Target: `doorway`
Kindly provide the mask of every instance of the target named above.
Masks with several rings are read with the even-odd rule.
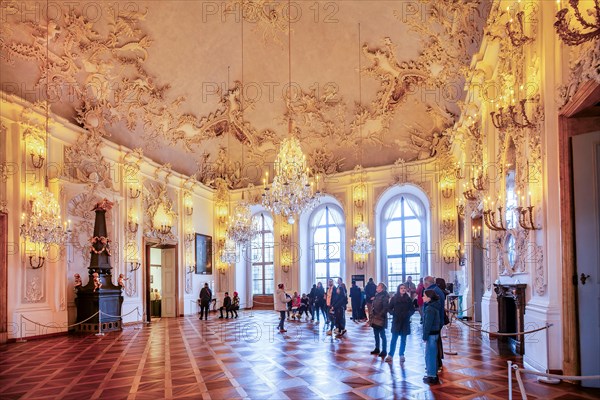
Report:
[[[178,314],[178,286],[177,245],[173,244],[169,244],[147,243],[145,251],[145,269],[146,283],[145,287],[146,299],[145,305],[146,313],[146,321],[150,322],[152,318],[163,318],[176,317]]]

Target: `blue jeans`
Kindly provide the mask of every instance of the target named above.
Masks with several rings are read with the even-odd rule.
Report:
[[[400,336],[401,339],[400,344],[399,354],[400,356],[404,356],[407,340],[407,335],[401,335],[397,333],[392,333],[392,337],[390,347],[389,355],[392,357],[394,356],[398,337]]]
[[[438,370],[437,361],[437,352],[438,348],[437,343],[439,334],[430,334],[426,342],[425,355],[426,368],[428,377],[437,377],[437,368]]]
[[[286,315],[286,311],[280,311],[280,321],[278,327],[279,330],[283,330],[284,328],[284,323]]]
[[[377,349],[381,349],[381,352],[387,352],[387,344],[386,333],[385,328],[377,328],[373,327],[373,330],[375,338],[375,348]],[[382,347],[380,347],[380,337],[382,342]]]

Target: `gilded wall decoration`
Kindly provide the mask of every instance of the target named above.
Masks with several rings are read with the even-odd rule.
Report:
[[[43,275],[37,270],[33,270],[27,269],[32,272],[30,272],[31,276],[28,276],[25,280],[25,286],[24,295],[23,299],[25,303],[39,303],[44,301],[45,296],[44,292]]]
[[[224,8],[222,13],[224,17],[232,13],[240,15],[247,21],[254,31],[261,33],[264,45],[271,41],[279,45],[283,44],[280,36],[286,36],[289,34],[288,23],[288,14],[290,11],[287,3],[282,1],[276,2],[269,0],[230,0]]]
[[[336,173],[341,171],[345,158],[337,156],[334,153],[323,148],[316,148],[308,155],[309,165],[311,165],[311,172],[313,175],[317,174],[322,176]]]
[[[176,224],[177,214],[173,208],[173,202],[170,198],[168,192],[167,184],[159,182],[148,182],[144,184],[143,195],[143,206],[145,215],[144,222],[144,235],[149,238],[156,239],[161,243],[172,241],[177,241],[176,231]],[[158,211],[163,214],[164,221],[155,221],[155,217]],[[171,228],[161,231],[161,226],[154,225],[165,223],[165,227]]]
[[[559,87],[558,91],[560,108],[567,104],[579,89],[582,84],[590,81],[594,81],[600,83],[600,39],[586,42],[577,46],[572,46],[565,50],[568,54],[569,64],[569,76],[565,85]]]
[[[543,250],[543,246],[535,245],[534,252],[531,258],[535,270],[533,274],[534,276],[534,290],[539,296],[543,296],[546,292],[547,285],[547,281],[545,271],[546,269],[544,263]]]
[[[494,243],[496,250],[498,270],[498,275],[503,276],[512,276],[516,273],[523,273],[527,272],[527,264],[531,258],[530,248],[530,244],[528,240],[528,231],[520,229],[508,229],[505,231],[497,233],[496,239]]]
[[[101,149],[103,145],[102,136],[97,130],[90,130],[85,133],[81,133],[74,145],[65,147],[65,167],[64,174],[72,181],[89,185],[92,191],[99,189],[105,189],[114,190],[113,186],[112,165],[101,155]]]
[[[102,198],[87,192],[83,192],[70,199],[67,204],[67,214],[72,221],[72,231],[69,244],[73,247],[73,251],[74,257],[73,261],[76,265],[80,265],[85,268],[89,264],[90,258],[90,251],[89,240],[93,233],[95,214],[92,210],[95,205],[102,200]],[[112,209],[106,213],[106,222],[109,232],[112,225]]]

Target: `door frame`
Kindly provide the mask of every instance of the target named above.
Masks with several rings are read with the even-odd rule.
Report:
[[[0,211],[0,231],[2,239],[0,242],[0,344],[5,344],[8,339],[8,311],[7,307],[8,301],[8,277],[7,273],[8,267],[8,214]]]
[[[563,374],[568,375],[580,375],[580,368],[578,316],[578,309],[575,255],[575,246],[573,170],[573,162],[571,152],[571,137],[597,130],[597,124],[593,130],[595,118],[578,118],[577,114],[591,107],[600,102],[600,83],[593,81],[589,81],[582,85],[572,98],[559,112],[558,130],[559,138],[559,178],[561,224],[562,276],[564,281],[571,283],[564,286],[564,299],[562,303],[563,359]]]
[[[151,323],[151,317],[150,312],[151,308],[150,297],[149,295],[151,286],[150,279],[150,248],[171,248],[175,249],[175,316],[179,315],[179,266],[178,253],[179,255],[178,243],[171,242],[163,243],[153,240],[144,238],[143,243],[144,249],[143,253],[144,257],[143,263],[144,267],[144,306],[146,318],[144,322]]]

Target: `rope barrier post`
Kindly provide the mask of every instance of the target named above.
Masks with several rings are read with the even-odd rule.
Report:
[[[136,321],[136,325],[134,326],[134,330],[138,330],[140,329],[138,325],[140,322],[139,318],[140,320],[139,306],[137,306],[136,309],[136,316],[137,314]]]
[[[444,354],[451,355],[457,355],[457,352],[452,350],[452,343],[451,336],[452,338],[452,333],[450,330],[452,326],[453,318],[453,314],[451,314],[450,318],[450,322],[447,328],[446,328],[448,340],[449,342],[449,347],[447,351],[444,351]]]
[[[25,339],[23,339],[23,316],[24,315],[20,314],[19,334],[19,338],[15,341],[18,343],[24,343],[28,341]]]
[[[549,327],[552,325],[547,325],[546,324],[547,328],[545,331],[546,343],[546,349],[547,363],[546,374],[550,373],[549,365],[550,361],[549,352]],[[554,378],[546,376],[538,376],[537,379],[538,382],[547,384],[551,384],[555,385],[560,383],[562,381],[561,380]]]
[[[104,336],[104,333],[102,331],[102,326],[101,319],[102,311],[99,311],[98,318],[98,324],[99,332],[94,335],[99,336]]]
[[[512,361],[508,360],[510,361],[507,361],[508,367],[508,399],[511,400],[512,400]]]

